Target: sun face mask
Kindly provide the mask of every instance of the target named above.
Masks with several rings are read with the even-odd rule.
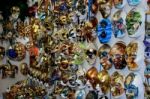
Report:
[[[102,19],[99,23],[97,27],[97,34],[98,38],[101,43],[106,43],[110,41],[112,33],[112,27],[111,23],[109,19]]]
[[[132,9],[131,10],[127,15],[126,18],[126,23],[128,35],[131,37],[136,37],[140,35],[137,35],[137,31],[138,31],[142,23],[141,19],[142,21],[142,15],[139,13],[141,12],[139,12],[134,8]]]
[[[110,55],[112,59],[112,61],[116,69],[124,69],[126,67],[125,56],[125,50],[126,46],[124,42],[118,41],[120,42],[118,42],[112,47],[110,51]]]
[[[107,94],[110,90],[110,82],[111,80],[109,74],[106,70],[102,70],[102,71],[98,73],[98,78],[102,92],[105,94]]]
[[[131,73],[126,77],[124,85],[125,85],[127,99],[136,99],[138,96],[139,90],[137,86],[133,84],[137,84],[135,83],[136,79],[135,81],[136,74],[132,73]]]
[[[138,5],[139,3],[140,5],[141,0],[127,0],[129,5],[134,6]]]
[[[114,98],[117,97],[121,96],[124,92],[124,86],[123,82],[124,80],[123,75],[122,75],[118,72],[117,71],[115,72],[111,75],[111,89],[112,95]]]
[[[103,68],[103,69],[107,70],[111,68],[112,66],[112,61],[109,54],[111,47],[107,44],[102,45],[99,49],[98,54],[98,55],[100,59],[100,64]]]
[[[137,58],[138,44],[139,43],[134,42],[131,42],[131,44],[130,42],[126,48],[126,59],[127,65],[129,70],[134,70],[138,69],[138,66],[135,62],[136,57]]]
[[[123,17],[121,16],[122,12],[123,11],[119,10],[118,11],[114,13],[112,20],[113,27],[114,35],[116,38],[121,38],[125,36],[125,35],[126,29],[125,31],[126,28],[124,24],[125,23]]]

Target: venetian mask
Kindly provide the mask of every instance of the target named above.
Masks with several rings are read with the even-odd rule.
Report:
[[[126,23],[128,35],[131,37],[135,37],[139,36],[137,32],[139,29],[142,23],[141,18],[142,20],[142,15],[139,13],[141,12],[139,12],[134,8],[132,9],[131,10],[127,15],[126,18]]]
[[[111,91],[114,98],[118,96],[121,96],[124,92],[124,79],[123,75],[122,75],[118,72],[117,71],[115,72],[111,75]]]
[[[0,46],[0,61],[4,58],[5,54],[5,48]]]
[[[27,75],[29,70],[28,67],[27,63],[21,63],[20,66],[20,71],[23,75]]]
[[[125,84],[126,93],[127,99],[134,99],[138,97],[139,90],[137,86],[135,85],[136,83],[135,84],[136,79],[135,81],[136,74],[135,73],[131,73],[126,77],[125,81],[124,85]],[[138,79],[140,79],[139,77]]]
[[[109,74],[106,70],[103,70],[98,73],[98,77],[101,88],[102,92],[105,94],[109,92],[110,88],[110,82],[111,80]]]
[[[13,6],[11,9],[11,14],[13,19],[18,19],[18,18],[20,14],[20,8],[16,6]]]
[[[116,8],[120,9],[124,7],[125,5],[125,0],[114,0],[114,4]]]
[[[99,11],[100,11],[103,18],[105,18],[109,17],[109,16],[111,13],[111,6],[108,2],[107,4],[101,4],[99,7]]]
[[[118,11],[114,13],[112,20],[113,26],[114,35],[116,38],[120,38],[125,36],[125,32],[127,31],[125,31],[126,29],[126,28],[124,24],[124,20],[122,16],[121,18],[122,11],[120,10],[118,10]]]
[[[124,42],[118,41],[120,42],[118,42],[115,44],[113,46],[110,51],[110,55],[112,59],[112,61],[116,69],[124,69],[126,67],[125,54],[125,50],[126,46]]]
[[[102,45],[99,49],[98,53],[100,60],[100,64],[103,68],[103,69],[107,70],[111,68],[112,66],[112,61],[109,55],[109,54],[111,47],[107,44]]]
[[[85,99],[98,99],[98,94],[94,91],[89,91]]]
[[[127,65],[129,69],[130,70],[134,70],[138,69],[138,66],[136,62],[135,61],[136,57],[137,59],[138,44],[137,42],[130,42],[126,48],[126,59]]]
[[[98,79],[97,78],[98,72],[96,68],[94,67],[92,67],[87,71],[86,76],[87,78],[93,87],[94,88],[95,88],[97,83],[98,83]]]
[[[25,47],[22,43],[18,42],[17,41],[14,45],[10,46],[8,50],[7,49],[7,54],[8,56],[11,60],[20,61],[24,59],[26,55],[26,52]]]
[[[63,15],[61,16],[60,17],[60,23],[64,25],[67,24],[67,16]]]
[[[129,5],[134,6],[138,5],[139,3],[140,5],[141,0],[127,0]]]
[[[74,28],[70,30],[68,34],[68,39],[72,42],[76,42],[77,40],[77,32],[75,28]]]
[[[85,53],[86,55],[87,61],[90,65],[94,65],[96,62],[97,55],[97,51],[96,48],[93,47],[92,49],[92,45],[89,45],[89,46]]]
[[[108,19],[102,19],[98,25],[97,28],[97,34],[100,42],[102,43],[106,43],[110,41],[112,33],[112,29],[110,20]]]
[[[144,53],[145,59],[149,64],[150,61],[150,42],[149,42],[145,40],[144,41],[145,49]]]

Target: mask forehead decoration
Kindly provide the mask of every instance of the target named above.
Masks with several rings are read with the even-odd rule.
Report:
[[[122,75],[118,72],[117,71],[115,72],[111,75],[111,90],[113,97],[117,97],[122,95],[124,92],[124,79],[123,75]]]
[[[110,41],[112,33],[112,27],[111,23],[109,19],[102,19],[99,23],[97,27],[97,35],[99,39],[100,42],[102,43],[106,43]]]
[[[135,79],[136,75],[135,73],[132,73],[128,74],[128,75],[125,79],[125,83],[124,84],[125,86],[127,99],[129,99],[133,98],[133,99],[138,97],[139,91],[139,90],[138,86],[134,85],[137,83]],[[132,94],[131,95],[131,93],[132,93]]]
[[[98,73],[98,78],[101,88],[102,92],[105,94],[109,92],[110,88],[110,82],[111,80],[109,74],[106,70],[102,70],[102,71]]]
[[[132,8],[134,9],[130,9],[132,10],[127,14],[126,19],[126,23],[128,35],[131,37],[138,37],[139,35],[137,32],[139,29],[142,23],[141,19],[142,21],[142,16],[140,12],[138,12],[136,8]]]
[[[98,55],[100,59],[100,64],[103,68],[103,69],[107,70],[111,68],[112,66],[112,61],[109,54],[111,48],[108,44],[104,44],[99,48]]]
[[[112,61],[116,69],[124,69],[126,67],[125,54],[125,50],[126,46],[124,42],[120,41],[115,44],[113,46],[110,51],[110,56],[111,54]]]
[[[126,59],[127,65],[130,71],[131,70],[137,70],[138,68],[138,66],[135,62],[136,57],[137,58],[138,47],[138,43],[136,42],[132,42],[134,41],[130,42],[126,48]]]
[[[134,6],[138,5],[139,3],[140,5],[141,0],[127,0],[129,5]]]
[[[118,10],[118,11],[114,13],[112,20],[113,27],[114,35],[116,38],[121,38],[125,36],[126,28],[124,24],[125,23],[123,17],[121,17],[122,11],[123,10]]]

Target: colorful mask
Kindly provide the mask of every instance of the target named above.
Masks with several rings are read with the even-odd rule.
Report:
[[[9,58],[16,61],[20,61],[24,59],[26,54],[26,52],[25,48],[23,44],[19,42],[16,42],[15,44],[8,48],[10,49],[7,50],[7,54]]]
[[[85,96],[86,94],[84,89],[79,89],[81,90],[77,90],[75,94],[75,96],[76,98],[74,99],[85,99]]]
[[[68,34],[68,39],[72,42],[76,42],[77,40],[77,32],[75,28],[73,29],[71,29]]]
[[[126,23],[128,35],[131,37],[135,37],[139,36],[136,32],[138,31],[140,26],[141,26],[142,23],[141,18],[142,20],[142,15],[139,13],[141,12],[139,12],[134,8],[132,9],[131,10],[127,15],[126,18]]]
[[[136,84],[135,81],[136,74],[135,73],[131,73],[126,77],[125,81],[124,85],[125,84],[126,93],[127,99],[136,99],[138,96],[139,90],[137,86],[133,84]]]
[[[115,72],[111,75],[111,91],[114,98],[120,96],[124,93],[124,84],[123,83],[124,79],[123,75],[122,75],[118,72],[117,71]]]
[[[131,42],[131,44],[130,42],[126,48],[126,59],[127,65],[129,69],[130,70],[134,70],[138,69],[138,65],[135,63],[135,59],[137,58],[138,44],[138,43],[135,42]]]
[[[141,1],[142,0],[127,0],[129,5],[134,6],[138,5]]]
[[[111,23],[109,19],[102,19],[98,25],[97,28],[97,34],[100,42],[102,43],[106,43],[110,41],[112,33],[112,28]]]
[[[94,88],[95,88],[97,83],[98,83],[98,79],[97,78],[98,72],[96,68],[94,67],[92,67],[87,71],[86,76],[87,78],[93,87]]]
[[[102,71],[98,73],[98,77],[101,88],[102,92],[105,94],[107,94],[109,92],[110,88],[110,82],[111,80],[109,74],[106,70],[102,70]]]
[[[99,9],[103,18],[105,18],[109,17],[109,16],[111,13],[111,4],[107,3],[108,4],[101,4],[99,7]]]
[[[120,38],[125,36],[125,32],[127,32],[125,30],[126,28],[124,24],[124,20],[122,16],[121,18],[122,11],[120,10],[118,10],[118,11],[114,13],[112,20],[113,27],[114,35],[116,38]]]
[[[100,60],[100,64],[103,68],[103,69],[107,70],[111,68],[112,66],[112,61],[109,55],[110,49],[111,49],[109,45],[107,44],[103,44],[99,49],[98,53]]]
[[[111,58],[112,56],[112,61],[116,69],[124,69],[126,67],[125,56],[125,51],[126,45],[124,44],[125,43],[120,41],[118,42],[111,48],[110,53]]]
[[[150,13],[149,15],[150,9],[149,12],[146,13],[145,18],[145,36],[148,40],[150,37],[150,20],[149,22],[148,17],[150,17]],[[150,8],[150,3],[149,5],[149,10]]]
[[[29,71],[29,69],[27,63],[24,63],[20,64],[20,71],[23,75],[27,75]]]
[[[97,92],[93,91],[89,91],[85,99],[98,99],[98,95]]]
[[[124,7],[126,3],[125,4],[125,0],[114,0],[114,4],[116,8],[120,9]]]
[[[145,55],[144,55],[147,61],[150,59],[150,42],[149,42],[145,40],[144,41],[145,49],[144,53],[145,51]]]
[[[67,16],[63,15],[61,16],[60,17],[60,23],[64,25],[67,24]]]
[[[5,48],[0,46],[0,61],[4,58],[5,54]]]
[[[92,49],[92,45],[89,45],[89,46],[85,53],[87,58],[87,62],[91,65],[95,65],[96,61],[97,56],[96,58],[97,55],[97,51],[96,48],[93,47]]]

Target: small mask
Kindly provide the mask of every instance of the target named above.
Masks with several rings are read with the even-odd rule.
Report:
[[[131,70],[137,70],[138,68],[138,66],[135,62],[136,57],[137,58],[138,44],[137,42],[130,42],[126,48],[126,59],[127,65],[130,71]]]
[[[141,19],[142,21],[142,15],[139,13],[141,12],[139,12],[134,8],[132,9],[131,10],[127,15],[126,18],[126,23],[128,35],[131,37],[135,37],[139,36],[136,32],[138,31],[142,23]]]
[[[124,92],[124,79],[122,75],[118,72],[117,71],[115,72],[111,75],[111,91],[114,98],[118,96],[121,96]]]
[[[21,63],[20,66],[20,71],[23,75],[27,75],[29,70],[28,67],[27,63]]]
[[[125,32],[127,31],[125,31],[126,29],[126,28],[124,24],[124,20],[122,16],[121,18],[121,14],[122,12],[123,11],[119,10],[116,12],[115,13],[113,16],[112,21],[113,26],[114,36],[117,38],[121,38],[125,36]]]
[[[135,80],[136,74],[135,73],[131,73],[126,77],[124,85],[125,85],[127,99],[136,99],[138,97],[139,89],[135,84],[138,82],[134,82],[137,80]],[[138,79],[139,79],[139,78],[138,77]]]
[[[109,17],[109,16],[111,13],[111,6],[108,2],[107,4],[101,4],[99,7],[99,11],[100,11],[103,18],[105,18]]]
[[[147,12],[148,13],[144,16],[146,16],[145,19],[145,36],[148,40],[150,37],[150,20],[149,22],[148,18],[150,15],[150,13],[149,15],[150,9],[149,12]],[[150,3],[149,5],[149,10],[150,8]]]
[[[5,48],[0,46],[0,61],[4,58],[5,54]]]
[[[150,62],[150,42],[149,42],[145,40],[144,41],[145,48],[144,55],[147,62]]]
[[[68,34],[68,39],[72,42],[76,42],[77,40],[77,32],[75,28],[73,29],[71,29]]]
[[[145,99],[149,99],[150,97],[150,85],[149,85],[145,83],[144,82],[145,89],[145,91],[144,96],[147,98]]]
[[[124,42],[120,42],[122,41],[118,42],[114,45],[113,46],[110,51],[110,56],[112,57],[112,61],[116,69],[124,69],[126,66],[125,56],[125,52],[126,44],[125,46]]]
[[[139,4],[140,4],[141,0],[127,0],[129,5],[131,6],[135,6]]]
[[[116,8],[120,9],[124,7],[126,3],[125,0],[114,0],[114,4]]]
[[[110,20],[108,19],[102,19],[98,25],[97,28],[97,34],[100,42],[102,43],[106,43],[110,41],[112,33],[112,29]]]
[[[93,91],[89,91],[85,99],[98,99],[98,95],[96,91],[95,93],[94,89]]]
[[[18,19],[18,18],[20,14],[20,8],[16,6],[13,6],[11,9],[12,18],[14,19]]]
[[[64,25],[67,24],[67,16],[63,15],[61,16],[60,17],[60,23]]]
[[[98,77],[101,88],[102,92],[105,94],[107,94],[109,92],[110,88],[110,82],[111,80],[109,74],[106,70],[102,70],[102,71],[98,73]]]
[[[109,55],[109,54],[111,47],[107,44],[102,45],[99,49],[98,53],[100,60],[100,64],[103,68],[103,69],[107,70],[111,68],[112,66],[112,61]]]

